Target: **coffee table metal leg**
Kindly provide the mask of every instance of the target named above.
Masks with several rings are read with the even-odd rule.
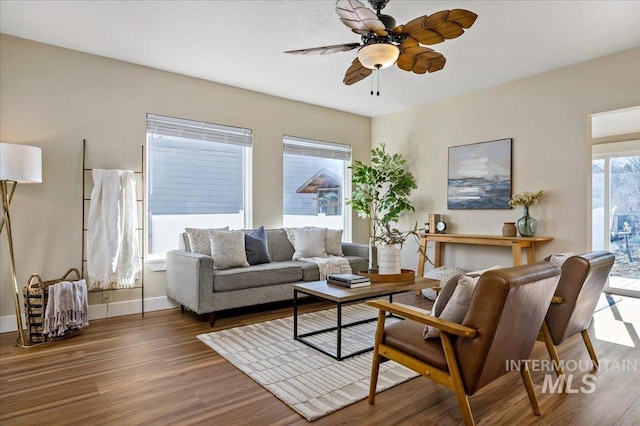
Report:
[[[297,339],[298,335],[298,312],[297,299],[298,291],[294,289],[293,312],[294,314],[293,323],[294,321],[293,327],[294,335],[294,339]]]
[[[342,304],[338,302],[337,307],[337,350],[336,352],[338,362],[342,359],[341,354],[341,339],[342,317]]]

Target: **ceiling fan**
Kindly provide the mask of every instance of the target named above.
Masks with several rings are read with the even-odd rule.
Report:
[[[357,56],[347,70],[343,80],[344,84],[351,85],[369,76],[373,71],[389,67],[396,63],[400,69],[420,74],[438,71],[444,67],[446,60],[442,54],[424,46],[435,44],[458,37],[473,25],[477,17],[475,13],[462,9],[446,10],[416,18],[404,25],[397,25],[394,17],[380,13],[390,0],[368,0],[375,12],[357,0],[337,0],[335,9],[341,21],[355,33],[361,35],[361,43],[351,43],[288,51],[284,53],[305,55],[310,54],[327,54],[348,51],[359,48]]]

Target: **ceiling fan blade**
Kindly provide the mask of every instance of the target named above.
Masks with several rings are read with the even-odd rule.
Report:
[[[360,62],[357,56],[353,61],[351,65],[347,70],[344,77],[343,82],[346,85],[351,85],[360,81],[369,76],[372,72],[372,70],[363,66]]]
[[[342,44],[311,48],[295,50],[285,51],[284,53],[303,55],[313,55],[317,54],[320,55],[336,53],[340,52],[349,51],[360,47],[360,43],[348,43],[346,44]]]
[[[340,21],[350,28],[357,34],[364,35],[368,32],[372,32],[380,36],[386,36],[388,33],[383,23],[371,9],[367,8],[364,4],[357,0],[337,0],[335,10],[340,17]]]
[[[445,66],[446,60],[442,54],[429,48],[419,46],[403,47],[404,43],[400,47],[403,53],[399,57],[397,61],[397,66],[403,70],[420,74],[429,73],[441,70]]]
[[[414,38],[423,44],[430,45],[440,43],[448,39],[452,39],[458,37],[464,33],[464,29],[471,28],[477,17],[476,13],[461,9],[455,9],[450,11],[446,10],[435,13],[431,15],[427,15],[414,19],[406,24],[396,27],[393,31],[394,34],[405,34]]]

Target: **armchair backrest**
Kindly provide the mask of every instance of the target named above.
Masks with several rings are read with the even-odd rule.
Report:
[[[469,309],[462,324],[479,331],[474,339],[458,338],[454,347],[464,386],[468,395],[472,395],[480,388],[511,370],[508,363],[528,359],[532,350],[559,279],[560,269],[548,261],[534,264],[487,271],[480,277],[473,295]]]
[[[583,330],[588,328],[601,293],[605,285],[616,256],[606,251],[594,251],[588,253],[572,256],[563,263],[559,282],[555,295],[562,297],[562,303],[551,304],[547,313],[546,318],[554,345],[558,345],[566,339]]]

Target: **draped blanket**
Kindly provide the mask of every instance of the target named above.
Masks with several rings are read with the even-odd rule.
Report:
[[[320,280],[326,280],[330,274],[345,273],[352,273],[352,270],[348,261],[346,258],[338,256],[330,256],[328,257],[320,257],[300,258],[299,260],[317,264],[320,274]]]
[[[94,186],[92,191],[88,218],[86,254],[89,289],[100,289],[129,288],[134,286],[136,277],[141,269],[141,263],[137,230],[136,182],[133,171],[93,169]]]
[[[66,280],[48,287],[48,299],[45,311],[45,320],[43,333],[52,337],[63,336],[68,329],[78,329],[89,325],[88,318],[88,302],[86,281],[84,280],[70,282]]]

